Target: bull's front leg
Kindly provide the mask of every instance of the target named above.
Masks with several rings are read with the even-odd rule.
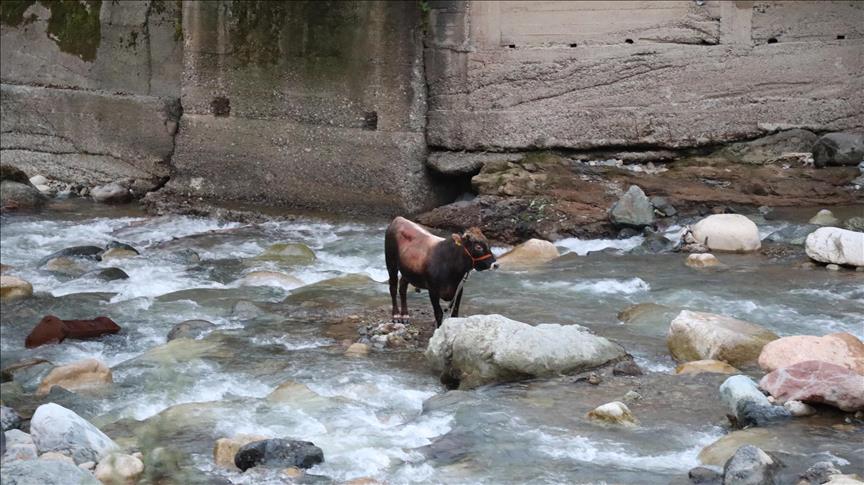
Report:
[[[429,291],[430,298],[433,309],[436,322],[436,328],[440,327],[443,319],[443,312],[440,305],[440,299],[438,293],[430,288]]]

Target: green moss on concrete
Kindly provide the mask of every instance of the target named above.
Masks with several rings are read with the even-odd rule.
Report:
[[[48,22],[47,32],[50,38],[55,41],[62,51],[77,56],[86,61],[92,61],[96,58],[96,54],[101,41],[101,26],[99,18],[102,0],[38,0],[51,11],[51,16]]]
[[[50,11],[50,17],[48,21],[47,32],[48,37],[54,41],[63,52],[75,55],[87,61],[94,60],[101,41],[101,25],[99,19],[102,0],[38,0],[40,4]],[[3,0],[0,4],[0,20],[3,24],[15,27],[34,21],[33,17],[25,18],[24,14],[28,8],[35,4],[37,0]]]
[[[37,2],[34,0],[3,0],[0,4],[0,21],[2,24],[15,27],[25,23],[24,12],[31,6]]]

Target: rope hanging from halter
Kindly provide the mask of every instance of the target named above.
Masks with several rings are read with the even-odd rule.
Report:
[[[457,287],[453,297],[444,313],[446,313],[448,317],[450,316],[454,305],[459,295],[462,290],[465,283],[469,277],[472,270],[469,270],[464,276]]]

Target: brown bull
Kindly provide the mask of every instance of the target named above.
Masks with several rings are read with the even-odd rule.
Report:
[[[470,228],[461,235],[455,234],[446,239],[433,235],[420,226],[402,217],[397,217],[388,226],[385,236],[385,255],[389,278],[393,321],[409,322],[407,307],[407,287],[409,283],[417,288],[428,290],[435,316],[437,326],[442,325],[443,313],[440,304],[440,299],[453,302],[451,316],[458,316],[462,293],[460,282],[473,269],[481,271],[491,268],[497,268],[496,260],[489,247],[488,241],[478,228]],[[397,282],[401,303],[401,313],[397,307]]]

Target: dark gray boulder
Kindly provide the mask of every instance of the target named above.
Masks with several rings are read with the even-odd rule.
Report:
[[[96,246],[75,246],[60,250],[46,256],[39,261],[36,265],[41,267],[51,260],[60,257],[64,257],[88,259],[96,261],[100,260],[100,254],[103,250],[103,248]]]
[[[112,267],[90,271],[81,276],[83,278],[91,278],[98,279],[102,281],[112,281],[124,279],[128,279],[129,275],[120,268]]]
[[[609,214],[611,220],[616,226],[633,227],[643,227],[653,224],[654,220],[654,208],[642,189],[633,184],[610,209]]]
[[[268,439],[250,443],[240,448],[235,457],[235,466],[244,471],[250,468],[261,465],[268,467],[284,468],[289,467],[309,468],[324,461],[323,451],[311,442],[282,439]]]
[[[15,410],[7,406],[0,406],[0,427],[2,427],[2,432],[12,429],[20,429],[21,423],[21,418]]]
[[[7,209],[38,209],[45,205],[47,201],[46,197],[37,189],[30,185],[12,181],[5,180],[0,183],[0,206]]]
[[[776,483],[775,478],[776,471],[782,466],[777,458],[752,445],[745,445],[740,447],[730,459],[724,465],[723,485],[772,485]]]
[[[826,134],[817,140],[812,149],[815,166],[820,168],[827,166],[856,166],[864,160],[864,135],[856,133],[845,133],[839,132]]]
[[[170,341],[179,338],[187,338],[194,339],[199,337],[212,330],[216,327],[215,324],[205,320],[187,320],[174,325],[167,335],[167,340]]]

